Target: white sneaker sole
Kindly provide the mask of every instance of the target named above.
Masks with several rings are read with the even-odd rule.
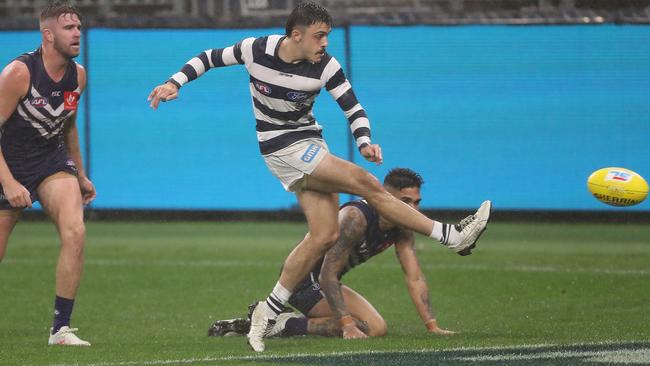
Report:
[[[475,230],[477,234],[468,237],[471,241],[471,237],[474,237],[470,244],[461,249],[455,252],[462,256],[466,256],[472,254],[472,249],[474,249],[480,237],[485,231],[489,222],[491,217],[492,205],[491,201],[488,200],[483,202],[477,211],[476,215],[479,217],[477,227]]]

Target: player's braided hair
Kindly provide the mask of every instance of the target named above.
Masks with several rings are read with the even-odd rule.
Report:
[[[298,26],[308,27],[313,24],[321,22],[329,26],[332,24],[332,19],[329,13],[323,6],[311,1],[307,1],[301,3],[295,7],[289,16],[286,25],[286,35],[290,36],[292,30]]]
[[[415,187],[420,188],[424,181],[421,175],[408,168],[394,168],[386,175],[384,181],[384,185],[392,187],[399,190],[406,188],[411,188]]]
[[[51,1],[42,11],[39,18],[42,23],[46,19],[53,18],[58,19],[59,16],[66,14],[75,14],[81,21],[82,17],[79,11],[72,5],[71,5],[66,1]]]

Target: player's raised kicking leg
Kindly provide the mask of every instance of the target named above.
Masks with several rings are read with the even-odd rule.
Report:
[[[306,216],[310,232],[286,260],[280,279],[265,302],[261,302],[253,313],[250,330],[248,334],[248,341],[254,351],[261,352],[265,348],[263,339],[275,323],[275,319],[282,311],[296,285],[305,277],[316,262],[335,242],[338,236],[338,224],[336,220],[338,209],[338,199],[333,196],[327,197],[326,193],[348,193],[361,196],[385,218],[405,228],[433,238],[461,255],[468,255],[485,229],[491,213],[491,201],[485,201],[474,215],[463,226],[447,224],[432,220],[388,193],[375,177],[360,167],[330,154],[326,154],[311,175],[307,175],[304,190],[299,193],[298,197]]]

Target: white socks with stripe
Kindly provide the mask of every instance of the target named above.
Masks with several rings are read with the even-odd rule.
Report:
[[[267,312],[270,318],[274,318],[278,315],[284,310],[285,306],[292,294],[292,293],[281,285],[278,280],[273,290],[267,298],[266,300],[266,304],[268,308],[271,312]]]
[[[449,243],[453,243],[457,242],[460,238],[460,234],[453,225],[443,223],[434,221],[433,231],[429,236],[439,241],[443,245],[447,246]]]

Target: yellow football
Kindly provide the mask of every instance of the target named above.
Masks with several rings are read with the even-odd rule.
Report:
[[[595,198],[604,203],[614,206],[630,206],[638,204],[645,200],[648,194],[649,189],[648,184],[642,176],[628,169],[617,167],[609,167],[597,170],[590,175],[587,181],[587,186],[589,190]]]

